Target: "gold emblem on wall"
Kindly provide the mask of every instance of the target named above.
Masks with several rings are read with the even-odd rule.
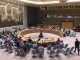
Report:
[[[8,21],[12,20],[11,12],[12,14],[11,4],[9,2],[6,6],[6,10],[7,18]]]

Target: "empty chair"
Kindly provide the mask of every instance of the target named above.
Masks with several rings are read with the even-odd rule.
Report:
[[[9,53],[12,53],[13,51],[13,44],[10,40],[9,47]]]
[[[52,47],[49,52],[50,57],[52,57],[55,53],[55,51],[53,47]]]
[[[64,48],[60,50],[64,53],[66,50],[68,46],[68,44],[66,44],[62,47]]]
[[[56,56],[59,56],[59,54],[61,51],[62,50],[58,49],[56,51]]]
[[[9,40],[7,40],[4,42],[4,46],[7,52],[8,50],[9,52],[11,45],[11,44]]]
[[[65,44],[64,47],[65,50],[68,46],[68,44]]]
[[[49,44],[47,48],[47,52],[48,54],[51,49],[53,47],[50,45]]]
[[[0,47],[2,50],[3,46],[3,41],[4,40],[0,39]]]
[[[47,49],[49,51],[50,50],[52,46],[50,44]]]
[[[75,37],[76,33],[74,31],[70,31],[72,32],[68,35],[71,37]]]
[[[74,47],[71,47],[70,52],[71,55],[74,50]]]
[[[70,48],[67,48],[64,52],[64,53],[66,56],[69,52],[70,54]]]
[[[15,48],[15,53],[16,55],[20,55],[20,49],[16,47]]]
[[[32,47],[33,49],[37,49],[38,48],[37,44],[33,44]]]
[[[29,53],[30,49],[29,44],[28,44],[25,42],[24,41],[23,47],[22,47],[26,53]]]
[[[62,40],[59,47],[62,49],[64,48],[64,44]]]
[[[23,48],[20,48],[20,56],[24,56],[22,57],[26,56],[26,53]]]
[[[38,49],[38,54],[39,56],[43,56],[44,54],[44,49],[41,45]]]
[[[24,56],[22,57],[26,56],[26,53],[23,48],[19,48],[15,47],[15,54],[19,56]]]
[[[72,36],[75,37],[76,33],[74,32],[73,31]]]
[[[34,55],[35,57],[38,52],[38,48],[37,44],[33,44],[32,47],[32,51],[33,57]]]
[[[12,53],[13,51],[13,50],[12,46],[9,46],[9,51],[7,52]]]
[[[32,52],[33,56],[36,56],[37,52],[36,49],[32,49]]]

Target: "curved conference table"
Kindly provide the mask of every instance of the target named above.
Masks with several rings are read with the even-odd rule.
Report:
[[[48,33],[55,34],[61,37],[65,36],[64,35],[64,32],[58,31],[51,29],[26,29],[24,30],[23,30],[19,32],[17,32],[18,35],[23,36],[27,34],[34,33],[40,33],[42,31],[44,33]]]
[[[27,29],[23,30],[19,32],[16,33],[22,37],[22,41],[25,41],[26,40],[27,42],[28,38],[25,38],[24,35],[31,33],[40,33],[41,30],[43,33],[48,33],[55,34],[61,37],[65,36],[64,35],[64,33],[62,32],[51,29]],[[54,42],[58,40],[54,38],[43,38],[38,42],[43,43]],[[38,39],[37,38],[33,39],[35,38],[32,39],[33,42],[37,42]]]

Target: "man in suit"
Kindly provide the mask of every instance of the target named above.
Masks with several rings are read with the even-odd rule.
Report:
[[[77,49],[77,51],[79,56],[79,43],[78,39],[76,39],[75,44],[75,51],[74,51],[75,53]]]
[[[39,38],[43,38],[43,35],[42,30],[39,35]]]
[[[29,37],[28,42],[31,43],[32,43],[32,41],[31,37]]]

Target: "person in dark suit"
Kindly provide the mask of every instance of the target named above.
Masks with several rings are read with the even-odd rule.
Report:
[[[39,38],[43,38],[43,35],[42,30],[39,35]]]
[[[32,41],[31,37],[29,37],[28,42],[31,43],[32,43]]]
[[[79,54],[79,45],[80,41],[79,43],[78,39],[76,39],[75,44],[75,51],[74,51],[75,53],[77,49],[78,52],[78,56]]]

